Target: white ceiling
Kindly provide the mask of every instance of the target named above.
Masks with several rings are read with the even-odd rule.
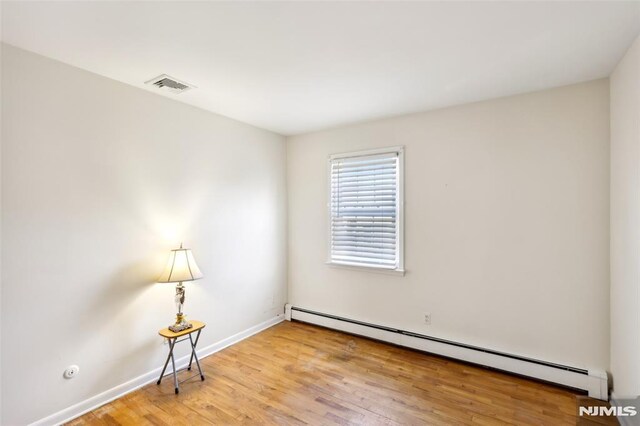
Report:
[[[608,76],[640,29],[640,2],[216,2],[77,2],[2,2],[2,37],[5,42],[147,90],[143,82],[163,73],[199,86],[191,91],[168,97],[283,134],[297,134],[339,125],[531,91]]]

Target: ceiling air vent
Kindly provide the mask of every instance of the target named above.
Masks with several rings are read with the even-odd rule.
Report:
[[[161,90],[179,94],[188,90],[197,87],[164,74],[145,82],[145,84],[151,85],[156,87]]]

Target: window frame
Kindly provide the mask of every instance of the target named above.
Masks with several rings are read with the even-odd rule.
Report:
[[[332,267],[393,275],[399,275],[403,276],[405,274],[404,261],[404,207],[405,203],[404,194],[404,146],[389,147],[350,152],[334,154],[328,155],[327,166],[327,230],[328,234],[327,245],[327,259],[326,264]],[[332,161],[339,159],[347,158],[360,157],[383,154],[392,154],[394,153],[398,155],[397,196],[397,229],[396,242],[398,261],[395,269],[371,265],[353,264],[346,262],[339,262],[332,260],[332,224],[331,195],[332,191],[331,180]]]

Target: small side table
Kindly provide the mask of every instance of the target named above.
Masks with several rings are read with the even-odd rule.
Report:
[[[169,340],[169,353],[160,376],[157,382],[159,386],[170,361],[172,362],[175,393],[179,394],[179,383],[177,377],[174,354],[175,345],[179,342],[189,340],[191,345],[191,355],[187,369],[187,370],[191,370],[192,361],[195,359],[202,382],[205,379],[200,366],[196,351],[196,347],[202,330],[206,325],[205,323],[192,320],[191,323],[194,327],[178,332],[174,332],[166,328],[159,330],[159,335]],[[182,381],[183,382],[197,376],[196,374]],[[192,334],[197,332],[195,340],[192,338]],[[188,336],[181,339],[179,339],[184,336]]]

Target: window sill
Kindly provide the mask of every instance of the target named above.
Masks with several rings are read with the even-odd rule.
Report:
[[[367,272],[389,275],[401,276],[405,275],[405,269],[390,269],[364,266],[354,265],[346,263],[342,263],[332,262],[329,261],[325,263],[332,268],[352,270],[356,271]]]

